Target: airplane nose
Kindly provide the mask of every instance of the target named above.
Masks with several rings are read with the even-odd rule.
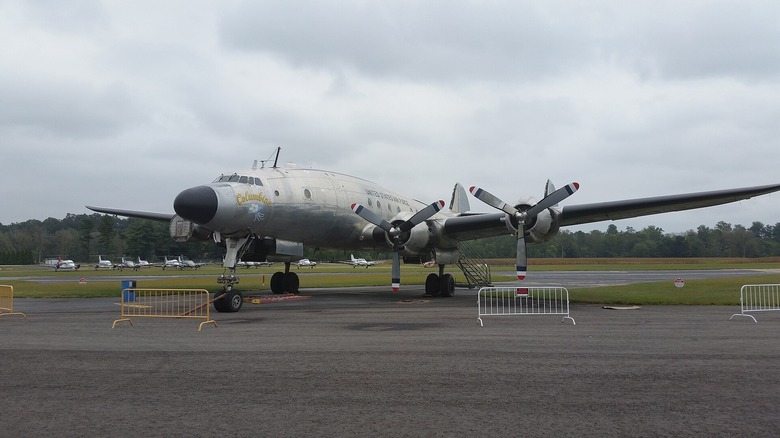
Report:
[[[173,206],[176,213],[183,218],[198,224],[205,224],[211,221],[215,217],[218,206],[218,200],[216,192],[210,187],[206,186],[197,186],[183,191],[175,198]]]

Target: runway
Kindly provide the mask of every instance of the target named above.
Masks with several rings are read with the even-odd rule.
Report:
[[[453,299],[425,298],[420,288],[407,287],[396,295],[381,288],[322,289],[309,291],[309,301],[255,305],[248,304],[237,314],[212,314],[219,324],[199,332],[195,321],[138,319],[133,326],[110,327],[119,314],[118,299],[16,299],[16,308],[30,318],[0,317],[0,421],[3,436],[193,436],[505,436],[697,436],[730,435],[775,436],[780,432],[780,344],[777,340],[780,312],[760,314],[757,324],[745,317],[729,321],[737,307],[648,306],[632,311],[605,310],[596,305],[572,305],[571,313],[578,325],[561,324],[556,316],[485,318],[485,328],[477,323],[476,291],[458,290]]]

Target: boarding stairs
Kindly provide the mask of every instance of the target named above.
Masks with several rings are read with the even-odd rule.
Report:
[[[457,264],[463,273],[466,279],[466,283],[456,283],[456,287],[467,287],[471,289],[478,287],[492,286],[490,267],[468,243],[464,242],[459,242],[458,247],[461,256]]]

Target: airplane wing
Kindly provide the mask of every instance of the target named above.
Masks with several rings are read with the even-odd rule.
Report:
[[[175,214],[167,213],[159,213],[129,210],[105,208],[90,206],[85,207],[95,212],[127,217],[131,217],[166,222],[170,222],[175,216]]]
[[[712,191],[643,198],[597,203],[564,206],[557,218],[559,227],[570,226],[609,220],[616,220],[714,206],[751,198],[757,196],[780,191],[780,184],[769,185]],[[509,232],[506,213],[468,213],[445,219],[443,226],[445,235],[456,240],[469,240],[496,235],[496,229],[505,229]]]
[[[669,212],[673,212],[719,205],[746,199],[780,190],[780,184],[684,194],[634,199],[620,201],[564,206],[559,219],[560,226],[568,226],[608,220],[615,220]]]

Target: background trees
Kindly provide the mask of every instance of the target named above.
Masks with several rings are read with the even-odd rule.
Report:
[[[0,225],[0,264],[37,264],[47,258],[60,256],[80,262],[96,262],[98,253],[116,261],[122,256],[157,261],[166,256],[185,255],[193,259],[221,261],[224,248],[209,241],[176,242],[169,237],[167,223],[130,218],[126,219],[101,214],[83,215],[69,215],[61,220],[50,218],[43,221],[34,220],[8,225]],[[529,257],[560,258],[609,257],[744,257],[748,258],[780,256],[780,222],[772,226],[755,221],[748,227],[719,221],[712,228],[703,225],[682,233],[665,233],[663,229],[653,226],[638,230],[628,227],[622,230],[610,223],[605,231],[595,230],[589,232],[562,230],[560,234],[548,242],[528,246]],[[485,258],[510,258],[515,256],[515,237],[508,235],[470,242],[473,248]],[[305,257],[327,261],[348,260],[350,251],[320,249],[307,247]],[[374,259],[387,259],[392,255],[388,248],[354,255]]]

